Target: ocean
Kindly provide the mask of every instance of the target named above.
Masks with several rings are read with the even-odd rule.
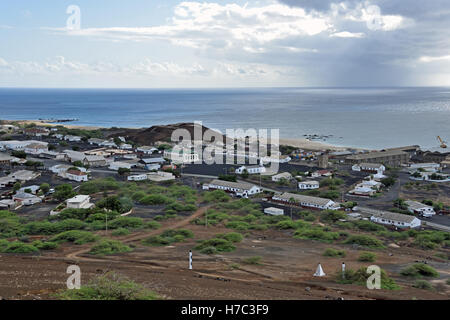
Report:
[[[328,136],[318,141],[341,146],[376,149],[416,144],[424,148],[435,148],[439,146],[437,136],[450,140],[450,88],[428,87],[430,88],[281,88],[239,89],[134,89],[0,89],[0,119],[15,120],[24,119],[75,118],[79,120],[69,124],[77,125],[115,127],[149,127],[153,125],[183,122],[202,121],[205,126],[223,131],[228,128],[279,129],[281,138],[303,138],[308,135]]]

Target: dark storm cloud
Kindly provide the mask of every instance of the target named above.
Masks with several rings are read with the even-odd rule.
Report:
[[[393,0],[374,0],[370,1],[344,0],[319,1],[307,0],[280,0],[280,2],[295,7],[319,11],[325,14],[331,11],[331,4],[345,3],[347,8],[351,9],[360,6],[375,5],[379,6],[382,15],[391,15],[402,16],[406,22],[402,27],[391,31],[369,30],[362,23],[350,21],[343,21],[337,24],[339,30],[345,30],[353,32],[364,32],[366,36],[361,39],[331,39],[323,36],[311,38],[307,41],[300,39],[296,45],[311,46],[319,51],[315,54],[304,54],[297,57],[297,64],[309,74],[313,74],[321,79],[326,78],[328,82],[339,85],[358,81],[362,84],[377,85],[403,85],[420,81],[422,76],[432,72],[444,74],[450,74],[450,63],[446,60],[440,60],[436,63],[421,63],[421,57],[440,57],[450,55],[450,0],[430,0],[426,1],[414,0],[397,1]],[[283,60],[286,64],[293,63],[295,59],[284,55]]]

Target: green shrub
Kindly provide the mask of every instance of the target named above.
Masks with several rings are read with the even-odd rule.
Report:
[[[225,224],[226,228],[229,228],[240,231],[245,231],[249,229],[250,225],[249,223],[241,221],[231,221]]]
[[[365,235],[352,235],[343,243],[348,244],[354,244],[370,248],[384,248],[384,247],[383,243],[379,240],[375,238]]]
[[[130,233],[130,231],[128,229],[124,228],[119,228],[115,230],[110,234],[113,236],[120,236],[129,235]]]
[[[143,244],[147,245],[156,246],[163,246],[170,245],[174,240],[170,238],[168,238],[162,237],[158,235],[156,236],[152,236],[147,238],[143,240]]]
[[[16,253],[21,254],[36,253],[40,251],[35,247],[35,246],[18,241],[14,241],[9,243],[8,244],[2,251],[2,252],[7,253]]]
[[[439,273],[432,267],[428,265],[421,263],[417,263],[401,270],[400,274],[404,276],[418,278],[424,277],[428,277],[435,278],[439,276]]]
[[[301,239],[312,240],[316,240],[324,242],[331,242],[339,238],[339,234],[336,232],[330,232],[321,227],[312,227],[310,228],[305,228],[296,230],[294,234],[294,238]]]
[[[332,257],[344,257],[346,256],[346,252],[343,250],[338,250],[331,248],[327,248],[323,254],[323,256]]]
[[[131,229],[135,229],[139,228],[143,226],[143,221],[141,218],[133,217],[119,217],[109,222],[108,223],[108,228],[113,229],[124,228]]]
[[[58,233],[71,230],[80,230],[85,228],[87,224],[80,220],[74,219],[66,219],[55,223],[55,232]]]
[[[0,215],[0,237],[3,238],[7,238],[16,237],[22,235],[24,231],[23,230],[24,228],[18,217],[14,216],[8,216],[8,215],[4,213],[2,218]]]
[[[159,229],[161,226],[161,224],[156,221],[149,221],[145,224],[145,228],[150,229]]]
[[[156,246],[162,246],[169,245],[175,242],[181,242],[185,240],[187,238],[193,238],[194,236],[193,232],[189,230],[185,229],[171,229],[164,231],[161,235],[153,236],[152,236],[143,240],[143,244],[147,245]]]
[[[221,238],[234,243],[238,243],[242,241],[243,239],[243,238],[242,234],[234,232],[229,232],[231,233],[221,234],[217,235],[217,238]]]
[[[361,253],[358,259],[358,261],[365,262],[374,262],[376,259],[376,254],[369,252],[364,252],[362,253]]]
[[[55,242],[52,242],[48,241],[44,242],[37,240],[32,243],[33,246],[40,250],[52,250],[58,248],[59,244]]]
[[[80,189],[80,193],[83,194],[92,194],[105,191],[116,190],[120,188],[120,184],[113,178],[111,177],[107,177],[109,178],[90,180],[92,181],[85,182],[81,185]]]
[[[66,231],[58,234],[49,239],[51,240],[49,241],[56,242],[72,242],[79,245],[91,242],[93,242],[97,241],[99,237],[91,232],[85,231],[72,230],[70,231]]]
[[[146,289],[142,286],[126,278],[124,278],[114,273],[108,273],[106,274],[92,279],[87,285],[83,286],[78,290],[65,290],[58,295],[59,299],[70,300],[154,300],[159,298],[156,294]]]
[[[344,278],[342,272],[338,272],[336,275],[336,282],[344,284],[356,284],[360,285],[365,286],[367,285],[367,281],[371,274],[367,273],[367,267],[362,267],[355,271],[351,269],[346,269],[344,273]],[[381,279],[380,284],[382,289],[391,290],[396,290],[400,289],[393,279],[389,278],[385,271],[381,269]]]
[[[211,246],[207,246],[209,247],[205,247],[200,250],[200,253],[209,255],[216,254],[218,252],[216,248],[217,247]]]
[[[25,225],[24,227],[24,231],[26,234],[33,235],[50,235],[56,233],[56,224],[52,223],[48,221],[35,221],[37,222],[32,222]]]
[[[110,239],[103,239],[98,242],[99,243],[94,244],[89,252],[90,254],[97,255],[108,255],[132,251],[132,249],[128,246],[119,241]]]
[[[146,205],[162,205],[167,204],[172,202],[173,201],[169,198],[163,195],[157,194],[150,194],[152,195],[148,195],[140,199],[139,203]]]
[[[229,241],[225,239],[218,238],[215,238],[207,240],[200,241],[200,243],[193,249],[202,251],[205,248],[209,247],[213,247],[215,248],[217,252],[230,252],[235,250],[236,248],[231,241]]]
[[[262,257],[258,256],[252,256],[254,257],[250,257],[242,259],[242,261],[244,264],[255,265],[260,265],[261,263]]]
[[[412,287],[420,289],[433,291],[434,289],[432,285],[428,281],[422,280],[417,280],[412,286]]]
[[[213,190],[215,191],[205,192],[203,198],[205,202],[213,202],[217,203],[222,202],[227,202],[231,199],[230,197],[225,191],[221,190]]]
[[[387,229],[383,226],[382,226],[370,221],[358,220],[360,221],[354,221],[353,224],[355,226],[359,229],[365,231],[384,231]]]

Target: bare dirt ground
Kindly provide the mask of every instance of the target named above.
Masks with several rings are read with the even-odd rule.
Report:
[[[114,271],[130,278],[168,299],[338,299],[449,299],[450,295],[444,280],[450,276],[448,263],[430,258],[427,252],[410,248],[389,248],[377,252],[377,264],[388,272],[403,289],[396,291],[372,290],[356,285],[343,285],[335,282],[335,275],[340,270],[342,259],[322,257],[323,250],[330,247],[344,249],[348,252],[344,260],[348,268],[356,269],[367,264],[356,261],[361,251],[348,246],[334,245],[294,239],[287,231],[254,231],[238,244],[235,252],[211,256],[200,254],[194,250],[193,270],[188,270],[188,251],[194,247],[198,239],[212,238],[218,233],[231,232],[225,228],[198,226],[190,224],[193,219],[202,215],[204,207],[191,216],[165,221],[161,229],[141,232],[116,238],[136,247],[133,252],[113,256],[97,257],[91,256],[87,253],[91,245],[76,246],[67,244],[54,251],[45,253],[39,256],[9,255],[4,254],[0,258],[0,296],[6,299],[52,299],[57,291],[65,288],[67,276],[66,269],[70,264],[80,265],[83,284],[94,276],[110,271]],[[435,284],[440,283],[440,289],[433,292],[411,288],[411,281],[407,281],[398,276],[398,270],[407,264],[427,259],[442,275],[439,279],[431,281]],[[188,228],[194,232],[195,238],[173,246],[161,247],[150,247],[141,245],[141,240],[170,228]],[[241,260],[254,256],[262,256],[261,265],[247,265]],[[322,278],[316,278],[312,276],[319,261],[328,275]]]

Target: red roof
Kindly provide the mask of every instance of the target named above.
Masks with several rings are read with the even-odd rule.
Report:
[[[87,175],[85,172],[83,172],[76,170],[68,170],[67,173],[74,175],[80,176]]]

